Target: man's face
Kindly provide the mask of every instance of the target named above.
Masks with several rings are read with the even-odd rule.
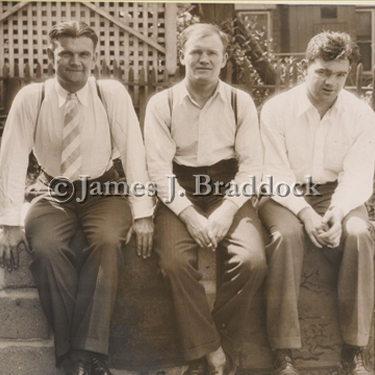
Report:
[[[336,61],[330,61],[326,62],[320,59],[316,59],[311,63],[307,67],[306,83],[309,97],[313,104],[317,106],[322,105],[332,105],[336,99],[339,93],[344,86],[350,69],[350,64],[348,60],[344,59]]]
[[[97,54],[94,49],[94,43],[90,38],[86,37],[71,38],[69,37],[63,37],[55,41],[55,50],[48,49],[48,55],[55,68],[56,76],[58,81],[63,88],[70,92],[75,92],[82,88],[86,83],[97,58]]]
[[[193,83],[204,83],[208,84],[217,82],[219,77],[221,68],[225,66],[227,59],[227,55],[223,50],[224,47],[220,38],[217,34],[213,33],[212,35],[202,37],[200,33],[197,32],[192,34],[186,42],[182,51],[180,51],[180,60],[183,65],[185,65],[186,71],[186,78]]]

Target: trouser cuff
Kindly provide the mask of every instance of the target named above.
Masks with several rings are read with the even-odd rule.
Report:
[[[198,347],[193,348],[189,349],[185,349],[183,352],[183,356],[185,360],[190,361],[191,361],[204,357],[208,354],[216,350],[221,346],[221,342],[220,337],[213,342],[201,345]]]
[[[98,340],[87,338],[75,338],[71,340],[72,349],[89,351],[101,354],[108,356],[108,342],[103,342]]]
[[[302,346],[301,342],[301,338],[300,336],[288,337],[284,338],[276,337],[272,337],[268,337],[270,345],[272,349],[300,349]]]
[[[347,332],[342,332],[343,340],[346,344],[353,346],[364,347],[368,345],[369,339],[369,335],[368,333],[364,334],[360,334],[356,333],[355,334]]]

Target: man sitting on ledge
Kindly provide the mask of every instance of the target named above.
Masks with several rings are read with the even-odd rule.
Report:
[[[184,357],[192,362],[186,374],[206,375],[206,371],[220,375],[235,374],[234,362],[241,348],[252,298],[262,283],[266,272],[265,256],[260,223],[249,196],[230,197],[225,195],[225,184],[232,181],[238,186],[249,181],[249,175],[253,175],[260,181],[262,169],[262,153],[256,106],[249,95],[226,84],[219,80],[220,71],[226,64],[227,36],[216,26],[205,24],[195,24],[184,30],[181,36],[180,62],[186,67],[186,77],[181,83],[156,95],[150,100],[146,111],[145,132],[146,152],[150,176],[157,185],[159,199],[155,214],[155,250],[160,258],[160,267],[171,288]],[[201,248],[216,249],[222,253],[224,271],[212,314],[205,293],[205,289],[199,282],[202,276],[197,269],[198,253]],[[211,181],[205,190],[196,191],[194,175],[201,175],[202,179]],[[212,191],[213,185],[220,186],[219,192]],[[171,183],[173,174],[176,178],[175,185]]]
[[[99,38],[86,23],[71,21],[55,25],[49,34],[50,42],[48,55],[55,68],[56,77],[45,82],[26,86],[16,96],[5,127],[0,156],[0,223],[4,226],[0,238],[0,265],[10,270],[18,267],[18,252],[22,246],[31,247],[33,258],[30,268],[38,289],[43,310],[54,332],[57,365],[62,364],[64,375],[111,375],[106,363],[110,320],[116,297],[119,267],[123,263],[121,248],[131,230],[136,233],[138,254],[146,258],[151,254],[153,229],[151,197],[130,195],[129,199],[122,194],[101,194],[97,188],[109,182],[115,183],[118,178],[112,162],[114,149],[119,150],[129,186],[134,182],[145,184],[149,181],[141,132],[129,95],[123,85],[115,81],[97,81],[89,75],[97,59],[96,46]],[[32,149],[43,169],[39,184],[45,187],[45,192],[33,201],[25,221],[26,239],[20,225],[28,157]],[[79,227],[87,239],[88,246],[78,254],[68,245]],[[84,198],[81,176],[90,179],[86,182],[97,187],[96,193],[89,194]]]
[[[367,375],[373,372],[366,366],[365,349],[368,343],[374,305],[374,276],[373,265],[374,247],[365,202],[372,195],[374,168],[375,117],[371,107],[343,89],[351,64],[359,59],[358,48],[346,33],[324,32],[315,36],[308,44],[305,63],[306,77],[305,83],[273,98],[264,105],[261,115],[261,132],[264,144],[265,160],[265,175],[273,176],[275,183],[282,182],[291,186],[311,176],[319,194],[305,195],[307,189],[303,185],[299,195],[275,196],[260,205],[259,214],[261,220],[270,233],[271,240],[266,249],[269,270],[266,284],[267,328],[270,345],[275,351],[275,375],[298,375],[298,370],[294,366],[291,350],[302,346],[297,307],[304,253],[310,247],[322,248],[325,255],[338,269],[338,298],[339,322],[343,339],[342,360],[347,373],[353,375]]]

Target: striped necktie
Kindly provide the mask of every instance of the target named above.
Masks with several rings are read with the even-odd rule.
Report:
[[[74,93],[68,95],[65,107],[65,113],[63,133],[63,142],[61,166],[61,174],[66,177],[72,180],[78,179],[82,161],[80,145],[79,116],[78,117],[79,109],[79,103],[77,95]]]

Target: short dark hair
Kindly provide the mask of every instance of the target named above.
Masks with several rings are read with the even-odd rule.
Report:
[[[360,54],[358,45],[351,39],[350,35],[344,32],[338,32],[324,31],[314,36],[308,44],[306,52],[306,59],[309,64],[318,58],[324,61],[328,61],[348,59],[350,64],[359,60]]]
[[[53,51],[55,47],[55,41],[62,37],[78,38],[79,37],[86,37],[90,38],[93,42],[95,51],[98,41],[98,37],[96,33],[90,26],[83,22],[79,21],[67,21],[54,25],[49,34],[50,47]]]
[[[205,23],[197,23],[187,27],[187,28],[183,30],[179,37],[179,47],[182,51],[187,41],[193,33],[199,33],[202,38],[209,36],[213,34],[217,34],[220,38],[223,45],[223,51],[226,52],[229,40],[227,34],[222,31],[217,25]]]

